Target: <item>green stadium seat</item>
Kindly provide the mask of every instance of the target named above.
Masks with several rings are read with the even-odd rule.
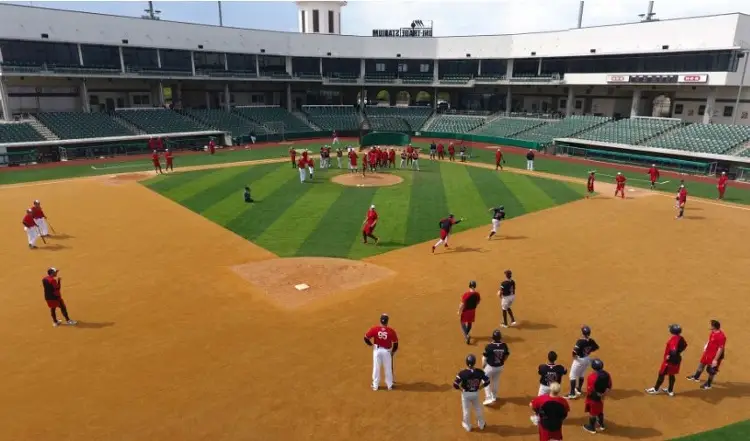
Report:
[[[432,109],[428,107],[399,107],[371,106],[365,108],[365,114],[367,115],[371,128],[376,130],[393,131],[419,131],[432,114]]]
[[[364,78],[366,83],[394,83],[396,79],[396,76],[392,74],[380,73],[366,73]]]
[[[430,132],[453,133],[467,133],[481,126],[487,119],[483,117],[473,116],[449,115],[441,115],[434,118],[428,129]]]
[[[449,74],[440,78],[439,82],[443,84],[467,84],[471,79],[471,75],[459,75]]]
[[[276,106],[251,106],[249,107],[236,107],[233,111],[237,114],[256,123],[263,125],[268,133],[280,133],[282,126],[284,133],[301,132],[310,132],[314,130],[300,119],[293,115],[284,108]]]
[[[345,131],[358,130],[360,125],[359,116],[354,106],[303,106],[303,111],[307,114],[310,121],[322,129],[327,131],[340,130]]]
[[[515,138],[545,144],[550,144],[556,138],[571,138],[580,133],[610,121],[610,119],[605,117],[591,116],[571,116],[566,118],[558,120],[550,120],[545,124],[534,127],[529,130],[514,135]]]
[[[683,124],[683,121],[678,120],[655,118],[631,118],[611,122],[597,126],[592,129],[576,135],[576,138],[593,141],[633,145],[640,144],[670,130],[674,129]]]
[[[183,112],[191,117],[199,121],[203,124],[214,129],[230,133],[233,138],[246,136],[252,133],[256,136],[268,134],[265,127],[258,123],[234,113],[225,111],[220,109],[188,109]]]
[[[708,124],[690,124],[665,133],[661,136],[646,141],[643,145],[659,148],[718,154],[723,154],[750,141],[750,127],[742,125]]]
[[[478,130],[477,133],[483,135],[510,138],[519,133],[527,131],[543,125],[547,124],[548,120],[539,119],[523,118],[501,117],[487,123]]]
[[[5,143],[27,142],[44,141],[44,139],[29,123],[21,123],[11,122],[9,123],[0,123],[0,144]]]
[[[152,134],[178,133],[191,132],[197,132],[209,130],[209,128],[186,116],[182,115],[175,111],[167,109],[154,108],[152,109],[135,109],[117,110],[115,115],[123,119],[147,133]]]
[[[401,77],[403,84],[430,84],[434,82],[434,78],[432,73],[422,73],[418,74],[403,74]]]
[[[117,122],[108,113],[64,112],[54,112],[52,113],[41,113],[37,115],[37,119],[61,139],[73,139],[96,138],[124,136],[132,136],[136,134]]]

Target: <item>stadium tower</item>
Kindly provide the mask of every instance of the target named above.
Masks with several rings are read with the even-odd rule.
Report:
[[[348,3],[345,1],[297,1],[299,12],[298,16],[299,30],[302,33],[317,34],[330,34],[341,35],[341,8]]]

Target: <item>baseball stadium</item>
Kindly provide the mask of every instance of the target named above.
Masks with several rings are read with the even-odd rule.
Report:
[[[641,21],[605,26],[583,27],[584,2],[580,2],[579,25],[557,31],[438,38],[426,19],[361,37],[341,34],[346,1],[298,2],[298,33],[156,20],[154,16],[128,17],[0,3],[0,227],[6,233],[0,260],[0,332],[4,334],[2,440],[214,440],[553,440],[618,439],[637,440],[730,441],[750,440],[750,352],[724,345],[750,339],[745,299],[750,253],[741,242],[750,237],[750,83],[750,16],[742,13],[670,19],[653,19],[653,1]],[[566,406],[558,435],[547,425],[557,417],[529,403],[554,399]],[[541,371],[551,350],[569,373],[548,383]],[[501,341],[508,346],[499,368],[482,355]],[[477,374],[498,389],[494,399],[462,376]],[[484,416],[462,420],[462,407],[472,398]],[[385,368],[385,382],[373,382],[373,366]],[[592,354],[578,349],[592,337]],[[612,382],[599,390],[604,373]]]

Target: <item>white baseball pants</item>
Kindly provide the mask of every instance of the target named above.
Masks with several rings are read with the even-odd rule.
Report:
[[[39,236],[37,227],[24,227],[24,229],[27,235],[28,243],[31,246],[35,246],[35,242]]]
[[[298,168],[299,172],[300,182],[303,183],[305,182],[306,176],[306,170],[303,168]]]
[[[386,385],[389,389],[393,387],[392,355],[389,350],[375,346],[373,352],[373,363],[372,386],[373,389],[378,389],[381,377],[381,367],[385,370],[385,379]]]
[[[485,426],[483,415],[482,403],[481,405],[478,392],[470,392],[462,391],[462,410],[463,424],[468,427],[471,427],[471,408],[473,407],[476,414],[478,426]]]
[[[39,219],[34,219],[34,220],[36,224],[39,228],[39,233],[40,231],[41,235],[46,236],[49,234],[48,229],[48,224],[45,218],[37,218]]]
[[[488,365],[486,365],[484,369],[485,374],[489,377],[490,381],[489,385],[485,387],[485,398],[488,400],[496,400],[499,384],[500,377],[503,371],[503,366],[495,367]]]
[[[574,359],[571,365],[569,377],[572,380],[585,377],[585,373],[591,362],[589,357],[580,357],[575,359]]]

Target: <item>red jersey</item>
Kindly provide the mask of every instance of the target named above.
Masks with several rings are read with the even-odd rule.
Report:
[[[351,165],[356,167],[357,166],[358,156],[354,151],[350,151],[348,155],[349,159]]]
[[[625,185],[626,179],[624,175],[617,175],[616,178],[616,183],[618,184],[616,185],[621,187]]]
[[[684,204],[686,201],[688,193],[687,194],[687,189],[683,187],[682,189],[681,187],[678,193],[678,201],[680,204]]]
[[[308,167],[313,168],[314,168],[314,159],[312,158],[308,158],[306,161]]]
[[[297,161],[297,165],[299,169],[303,169],[306,167],[307,163],[307,162],[304,157],[302,157]]]
[[[671,364],[679,365],[682,360],[680,354],[688,347],[687,343],[683,337],[679,335],[672,335],[668,341],[665,347],[664,356],[664,361]]]
[[[418,151],[416,150],[414,150],[411,155],[412,157],[412,159],[418,159],[419,155]]]
[[[495,153],[495,158],[497,163],[499,163],[502,159],[503,154],[502,153],[500,150],[497,150]]]
[[[545,394],[534,398],[531,402],[531,406],[533,410],[539,417],[540,440],[548,441],[551,440],[562,440],[562,429],[563,423],[570,411],[569,403],[564,397],[555,397]]]
[[[726,343],[726,336],[722,330],[711,331],[708,341],[704,348],[702,359],[711,359],[706,364],[710,364],[716,356],[719,350],[720,349],[724,350]],[[721,358],[722,360],[724,357],[724,353],[722,353]]]
[[[414,150],[414,148],[410,145],[409,145],[406,150],[409,155],[411,155],[411,154]]]
[[[442,143],[440,143],[437,145],[437,149],[438,153],[443,153],[444,151],[444,147]]]
[[[368,225],[369,224],[374,224],[378,219],[378,215],[375,209],[369,209],[366,216]]]
[[[479,292],[470,290],[464,293],[461,298],[461,302],[464,306],[463,311],[473,310],[476,309],[481,300],[481,296],[480,296]]]
[[[454,148],[453,144],[450,144],[448,148],[448,150],[450,154],[454,154],[455,152],[455,146]]]
[[[377,159],[377,154],[374,150],[369,152],[368,157],[370,164],[373,165],[376,163]]]
[[[336,131],[334,131],[333,130],[332,135],[334,138],[338,137],[338,135]]]
[[[719,178],[718,182],[718,186],[722,188],[726,186],[728,181],[728,176],[726,175],[721,175]]]
[[[393,344],[398,342],[397,334],[393,329],[387,326],[377,325],[369,329],[365,335],[365,338],[370,339],[374,339],[373,343],[378,347],[386,349],[392,349]]]
[[[170,151],[169,151],[165,153],[165,158],[167,163],[170,164],[173,162],[173,153]]]
[[[159,163],[159,156],[158,152],[153,152],[152,155],[152,160],[155,165],[158,165]]]
[[[157,150],[163,149],[164,146],[163,141],[161,138],[157,138],[156,141],[156,146]]]
[[[150,151],[151,149],[152,151],[157,149],[156,139],[155,138],[149,139],[147,145]]]
[[[655,167],[651,167],[648,171],[649,177],[650,175],[650,180],[651,182],[655,182],[659,179],[660,175],[658,169]]]
[[[587,185],[588,189],[592,190],[593,191],[595,180],[595,175],[590,175],[588,176]]]
[[[292,160],[294,160],[296,158],[296,154],[297,154],[296,150],[292,149],[291,149],[289,153]]]
[[[34,227],[37,225],[36,224],[33,217],[31,213],[27,213],[23,218],[22,222],[24,226],[28,228]]]
[[[214,149],[215,147],[215,142],[212,140],[211,140],[208,145],[210,149]]]
[[[308,156],[308,153],[305,149],[302,154],[302,158],[306,160]]]
[[[39,219],[44,218],[46,217],[41,207],[33,206],[31,208],[32,213],[31,214],[34,219]]]
[[[380,155],[381,159],[382,160],[384,161],[388,159],[389,154],[388,151],[384,150],[382,150]]]
[[[388,158],[389,156],[390,161],[395,161],[395,157],[396,153],[395,150],[391,149],[388,153]]]

